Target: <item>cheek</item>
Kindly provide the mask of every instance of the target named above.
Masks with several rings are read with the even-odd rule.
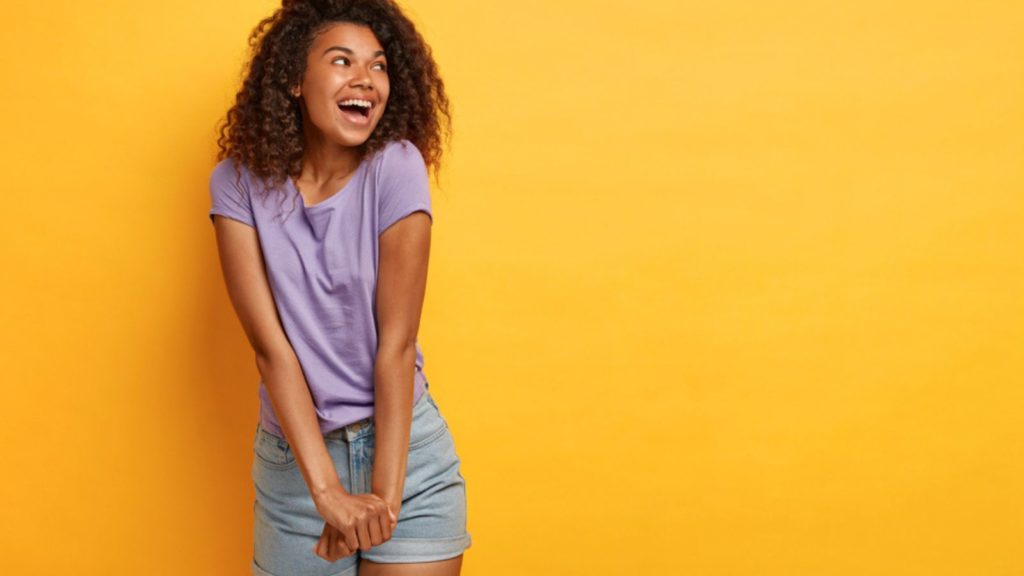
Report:
[[[330,130],[333,125],[337,124],[339,120],[337,107],[331,102],[320,100],[315,104],[311,102],[307,102],[307,108],[310,122],[322,131]]]
[[[312,117],[323,117],[334,112],[335,104],[323,98],[318,98],[313,100],[307,100],[307,107]]]

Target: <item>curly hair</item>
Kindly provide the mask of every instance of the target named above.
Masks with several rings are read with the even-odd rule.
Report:
[[[383,148],[389,141],[407,139],[417,146],[436,178],[439,171],[443,136],[450,141],[451,131],[450,104],[430,48],[412,23],[392,0],[283,0],[280,8],[257,24],[249,36],[250,58],[243,73],[244,79],[233,105],[222,120],[219,132],[217,161],[231,158],[235,164],[242,163],[256,176],[270,182],[273,188],[281,187],[288,179],[301,173],[304,143],[302,115],[299,103],[289,95],[290,87],[300,84],[306,70],[308,52],[317,34],[336,23],[345,22],[368,26],[383,46],[387,58],[390,92],[386,109],[375,129],[357,152],[361,159]]]

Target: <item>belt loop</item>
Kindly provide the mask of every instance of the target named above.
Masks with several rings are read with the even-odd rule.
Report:
[[[371,416],[350,424],[345,427],[345,434],[348,441],[352,441],[358,438],[360,433],[372,423],[372,416]]]

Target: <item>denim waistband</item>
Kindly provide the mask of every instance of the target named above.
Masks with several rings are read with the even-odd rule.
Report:
[[[360,439],[372,433],[374,416],[370,416],[329,432],[323,438],[339,439],[350,442]],[[426,397],[429,392],[429,384],[425,384],[424,390],[421,392],[420,397],[414,401],[414,409],[417,402],[426,401]]]
[[[335,439],[339,439],[350,442],[360,439],[370,434],[373,428],[373,415],[329,432],[323,436],[326,438]]]

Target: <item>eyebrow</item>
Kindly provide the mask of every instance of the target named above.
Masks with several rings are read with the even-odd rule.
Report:
[[[324,51],[323,55],[325,55],[329,52],[333,50],[340,51],[354,56],[354,51],[349,48],[341,46],[331,46]],[[383,50],[379,50],[372,55],[372,57],[384,56],[385,54]]]

